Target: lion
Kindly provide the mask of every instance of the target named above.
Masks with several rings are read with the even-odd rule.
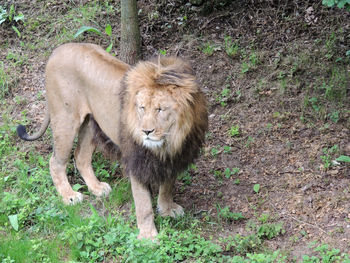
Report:
[[[198,86],[193,70],[188,63],[178,57],[163,57],[153,60],[140,62],[133,66],[124,63],[106,52],[99,46],[91,44],[68,43],[55,49],[48,61],[45,74],[46,82],[46,98],[47,104],[45,117],[42,125],[38,132],[32,135],[27,134],[25,126],[20,125],[16,128],[20,138],[27,141],[33,141],[42,136],[50,123],[53,136],[54,149],[49,164],[51,177],[58,192],[65,204],[74,204],[83,201],[83,195],[73,190],[67,178],[66,168],[75,137],[78,136],[78,142],[74,154],[76,165],[90,192],[99,197],[108,195],[111,190],[109,184],[99,181],[94,174],[91,162],[93,153],[98,145],[103,144],[113,156],[118,157],[123,168],[123,173],[130,178],[139,232],[138,238],[154,239],[158,233],[154,223],[154,216],[151,200],[150,185],[155,183],[160,187],[157,202],[159,215],[175,217],[183,215],[183,208],[174,202],[173,197],[174,184],[177,175],[186,169],[198,155],[208,126],[207,107],[205,96]]]

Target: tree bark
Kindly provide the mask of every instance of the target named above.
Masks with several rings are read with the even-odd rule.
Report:
[[[137,5],[136,0],[121,0],[121,29],[120,58],[121,60],[131,65],[135,64],[140,58],[140,34],[138,22],[138,16]]]

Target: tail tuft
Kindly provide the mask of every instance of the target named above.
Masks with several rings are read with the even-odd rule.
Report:
[[[26,140],[27,142],[28,138],[28,134],[26,130],[25,126],[22,125],[18,125],[17,128],[17,133],[19,137],[23,140]]]

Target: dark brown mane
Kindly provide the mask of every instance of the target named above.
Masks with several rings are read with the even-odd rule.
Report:
[[[197,87],[190,90],[191,101],[188,102],[188,114],[194,114],[194,119],[190,131],[183,141],[180,150],[174,155],[168,154],[163,160],[150,150],[139,144],[135,141],[126,128],[126,120],[122,118],[119,127],[120,145],[115,145],[101,130],[96,123],[95,127],[96,135],[96,141],[106,149],[104,151],[108,156],[113,158],[114,153],[121,158],[121,162],[125,173],[128,176],[133,175],[142,183],[146,185],[151,185],[158,184],[178,175],[178,174],[187,169],[190,164],[197,158],[204,140],[208,124],[206,101],[203,93]],[[191,82],[195,79],[192,70],[187,63],[179,64],[182,60],[177,60],[172,66],[171,59],[162,63],[168,65],[170,62],[169,70],[163,71],[163,73],[154,79],[154,83],[162,85],[175,85],[180,86]],[[120,114],[124,117],[127,113],[128,96],[127,78],[128,72],[122,80],[122,89],[119,97],[123,112]],[[131,72],[135,67],[127,71]]]
[[[160,160],[159,157],[146,148],[135,143],[130,137],[123,133],[122,142],[122,162],[124,170],[127,174],[131,174],[137,177],[141,183],[148,185],[158,184],[178,175],[180,173],[187,169],[188,167],[198,156],[205,137],[205,132],[207,128],[207,121],[206,123],[207,116],[204,115],[200,116],[204,121],[199,125],[196,125],[184,141],[180,152],[173,157],[168,156],[165,161]]]

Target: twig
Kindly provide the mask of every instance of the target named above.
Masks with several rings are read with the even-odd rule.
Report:
[[[300,220],[292,216],[288,215],[286,216],[288,216],[294,220],[300,223],[305,224],[311,227],[319,229],[319,230],[325,234],[329,235],[328,234],[325,230],[324,230],[318,226],[316,225],[311,224],[307,222]]]

